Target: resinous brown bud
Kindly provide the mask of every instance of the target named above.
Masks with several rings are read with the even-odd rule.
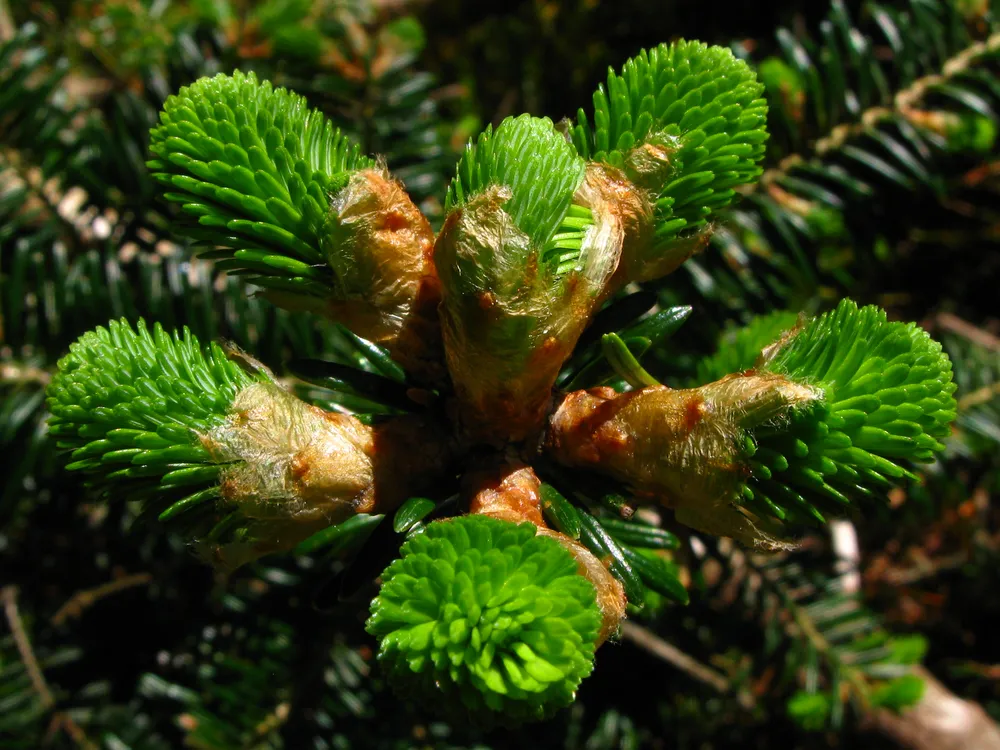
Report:
[[[539,250],[503,208],[511,193],[505,187],[495,187],[478,195],[450,213],[437,239],[436,259],[445,292],[440,310],[447,363],[458,398],[458,419],[462,432],[474,441],[498,443],[522,440],[543,430],[556,377],[590,318],[617,259],[617,245],[609,244],[600,227],[593,223],[584,239],[578,267],[560,272],[540,261]]]
[[[437,427],[417,417],[400,417],[372,427],[349,415],[328,412],[304,402],[274,383],[256,383],[238,392],[225,422],[202,437],[202,442],[217,462],[229,465],[222,472],[219,491],[224,504],[237,510],[251,522],[247,541],[204,550],[216,564],[230,569],[268,553],[290,549],[314,532],[360,513],[389,513],[413,493],[427,490],[444,475],[453,454],[449,437]]]
[[[744,442],[747,429],[765,424],[779,424],[791,410],[819,399],[821,391],[777,375],[749,373],[731,375],[699,388],[674,390],[662,385],[619,394],[609,387],[569,393],[552,416],[545,448],[553,458],[565,466],[589,468],[622,481],[639,497],[674,509],[678,521],[710,534],[730,536],[753,545],[781,546],[765,529],[762,520],[750,517],[738,504],[740,489],[748,473]]]
[[[334,270],[337,293],[325,312],[360,336],[386,346],[397,361],[407,369],[436,381],[443,372],[439,364],[441,357],[439,325],[436,310],[441,294],[433,259],[434,235],[429,223],[400,184],[381,167],[353,172],[347,185],[333,195],[324,244],[329,265]]]
[[[530,522],[539,528],[537,533],[555,539],[574,556],[580,573],[595,586],[597,604],[602,614],[602,623],[597,642],[598,647],[616,632],[624,617],[627,602],[622,584],[614,577],[596,556],[580,543],[546,525],[542,513],[541,482],[532,469],[525,465],[504,463],[496,466],[474,470],[462,478],[465,492],[470,499],[469,513],[487,516],[516,523]]]
[[[645,143],[635,148],[627,155],[623,169],[595,162],[588,163],[585,180],[577,194],[577,201],[594,212],[596,222],[603,221],[606,226],[613,227],[621,250],[616,269],[605,290],[606,297],[631,282],[656,280],[672,273],[691,257],[705,247],[710,235],[707,229],[682,237],[676,237],[665,243],[657,243],[653,203],[656,193],[672,170],[670,144],[666,141]]]

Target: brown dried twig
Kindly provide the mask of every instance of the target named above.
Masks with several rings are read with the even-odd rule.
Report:
[[[11,584],[0,590],[0,601],[15,643],[30,680],[33,688],[38,695],[43,706],[47,709],[52,707],[55,703],[55,699],[46,682],[20,617],[17,602],[17,588]]]
[[[52,624],[57,626],[63,624],[69,617],[79,617],[83,611],[101,599],[125,589],[150,583],[153,577],[147,573],[139,573],[126,576],[94,588],[77,592],[57,610],[51,619]]]
[[[934,321],[940,328],[956,334],[974,343],[991,350],[1000,352],[1000,337],[982,328],[976,326],[951,313],[943,312],[935,316]]]
[[[627,640],[660,659],[670,664],[696,680],[709,686],[720,693],[726,694],[731,692],[733,688],[730,682],[726,677],[698,661],[647,629],[632,622],[627,621],[621,624],[621,638]],[[741,706],[749,708],[755,703],[749,693],[740,690],[737,698]]]

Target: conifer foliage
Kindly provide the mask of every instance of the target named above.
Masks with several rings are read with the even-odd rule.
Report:
[[[600,300],[613,294],[619,267],[647,278],[671,244],[689,243],[711,211],[734,198],[733,186],[754,178],[764,136],[761,100],[748,67],[721,48],[678,42],[631,61],[611,84],[640,100],[639,112],[616,114],[615,150],[594,150],[601,172],[591,190],[581,191],[588,163],[546,121],[521,117],[483,135],[460,163],[434,253],[440,288],[447,377],[435,383],[433,398],[461,405],[451,444],[431,438],[434,428],[390,418],[377,426],[384,434],[422,428],[429,464],[455,465],[479,442],[504,447],[543,433],[555,378]],[[851,503],[842,489],[867,494],[906,473],[889,459],[929,459],[952,416],[950,365],[916,330],[887,325],[882,312],[845,305],[790,337],[755,376],[737,373],[685,393],[648,386],[622,394],[568,393],[554,413],[547,440],[555,463],[609,472],[630,489],[675,508],[677,521],[756,545],[778,544],[753,518],[763,508],[786,518],[778,502],[811,508],[796,490],[807,488],[839,503]],[[343,513],[391,512],[401,495],[386,490],[381,465],[397,451],[355,418],[318,412],[270,387],[255,385],[215,348],[203,355],[197,343],[115,325],[84,336],[49,387],[55,437],[74,450],[70,470],[105,470],[105,482],[161,475],[149,495],[208,482],[159,514],[163,521],[214,495],[255,519],[253,556],[279,549],[315,530],[317,517],[334,526]],[[338,288],[345,321],[410,314],[380,307],[383,278],[362,277],[369,285],[352,289],[336,278],[337,256],[353,248],[355,265],[394,270],[398,244],[378,244],[378,232],[407,233],[407,215],[371,194],[349,236],[329,229],[348,220],[354,176],[371,166],[322,115],[288,92],[238,73],[201,81],[168,101],[150,144],[166,199],[182,202],[194,238],[232,246],[232,255],[209,254],[226,268],[253,270],[249,281],[288,292]],[[460,700],[475,712],[470,690],[482,693],[484,707],[509,723],[570,700],[595,644],[594,624],[575,641],[556,635],[588,611],[598,621],[597,593],[580,568],[575,588],[590,588],[595,602],[567,609],[553,591],[517,605],[556,562],[541,560],[490,595],[472,572],[491,535],[504,550],[509,515],[479,527],[436,522],[404,547],[400,568],[387,568],[371,622],[391,678],[427,673],[419,692],[441,706]],[[545,529],[534,487],[503,484],[478,490],[498,495],[483,506],[507,505]],[[403,563],[441,529],[461,535],[430,556]],[[627,164],[654,150],[667,163],[630,179]],[[214,556],[228,558],[218,525],[194,543],[219,545]],[[418,656],[444,638],[470,649]],[[433,562],[436,556],[460,563],[454,583]],[[600,413],[610,403],[616,431],[610,438]],[[421,276],[435,272],[420,252],[412,257]],[[592,137],[595,147],[611,142],[603,124]],[[681,206],[694,200],[705,202],[683,221]],[[415,607],[424,614],[412,624],[401,616]],[[731,485],[739,470],[750,474],[750,483]],[[499,575],[504,567],[487,563],[483,574]],[[524,549],[515,556],[525,566],[534,554]],[[559,553],[572,572],[575,560],[565,549]],[[524,643],[507,643],[511,626]]]
[[[751,620],[792,625],[776,637],[785,644],[787,715],[805,730],[843,727],[844,708],[901,710],[920,700],[923,640],[892,636],[858,597],[842,592],[837,565],[804,555],[832,518],[877,519],[891,493],[909,492],[954,456],[981,459],[997,441],[990,342],[946,338],[848,294],[863,262],[826,262],[863,225],[876,170],[899,191],[927,189],[944,202],[955,186],[930,168],[993,149],[997,89],[988,80],[998,46],[991,14],[911,1],[918,33],[941,27],[927,56],[898,34],[904,11],[865,6],[898,60],[887,72],[836,1],[815,42],[778,33],[780,52],[756,66],[744,49],[680,40],[651,47],[619,64],[572,120],[513,115],[471,137],[443,170],[446,126],[405,86],[428,83],[407,68],[422,38],[414,18],[271,0],[247,14],[228,3],[143,5],[143,19],[112,15],[114,61],[89,45],[80,52],[127,88],[97,100],[58,94],[73,89],[31,25],[0,35],[0,245],[4,290],[0,433],[5,447],[0,546],[24,555],[45,541],[39,515],[49,510],[71,536],[98,529],[99,559],[123,559],[150,572],[102,586],[78,572],[83,598],[34,623],[14,585],[1,590],[12,639],[0,641],[0,672],[14,674],[20,688],[0,688],[1,728],[27,747],[50,726],[81,743],[138,750],[170,746],[180,730],[192,747],[403,746],[415,733],[454,748],[486,729],[591,736],[586,747],[618,746],[642,733],[614,711],[582,720],[589,680],[613,644],[685,610],[711,620],[712,564],[741,577]],[[149,585],[152,620],[189,601],[175,583],[186,578],[214,604],[182,624],[152,623],[141,646],[165,661],[143,665],[133,700],[121,703],[101,682],[52,693],[46,681],[81,655],[56,648],[74,614],[111,592]],[[722,681],[732,696],[748,694],[734,668]],[[367,103],[355,121],[342,105],[345,92]],[[149,44],[148,57],[124,54],[139,39]],[[100,177],[112,162],[121,172],[118,186]],[[73,492],[48,489],[51,477],[70,482]],[[809,54],[826,66],[827,88]]]

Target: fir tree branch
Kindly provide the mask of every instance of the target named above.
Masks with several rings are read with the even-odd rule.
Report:
[[[912,474],[902,462],[928,462],[941,448],[955,414],[951,363],[938,344],[917,326],[888,322],[884,312],[873,306],[862,308],[845,299],[835,310],[783,334],[774,342],[772,320],[744,329],[736,342],[705,363],[704,374],[720,379],[692,389],[671,389],[657,384],[621,394],[609,388],[568,393],[551,416],[546,446],[553,459],[565,465],[594,470],[625,482],[633,491],[673,508],[679,521],[710,534],[732,536],[747,544],[781,547],[781,524],[826,519],[818,507],[846,508],[857,495],[872,497]],[[741,372],[725,374],[734,363]]]
[[[732,685],[723,675],[708,667],[649,630],[631,621],[625,621],[621,627],[621,635],[624,640],[630,641],[640,648],[675,667],[694,679],[713,688],[717,692],[725,694],[730,692]],[[740,693],[740,704],[747,708],[752,706],[752,696],[748,693]]]
[[[858,592],[852,592],[838,569],[840,561],[812,553],[786,553],[770,557],[737,549],[723,551],[723,545],[709,545],[711,556],[726,567],[743,570],[743,597],[736,597],[749,605],[764,628],[777,627],[787,642],[785,662],[799,689],[786,706],[793,719],[807,728],[840,727],[844,719],[844,705],[850,702],[864,715],[881,706],[896,711],[920,699],[921,685],[914,671],[926,652],[926,642],[919,636],[896,636],[883,630],[876,616],[865,608]]]
[[[178,282],[154,304],[165,317],[190,316],[214,339],[218,300],[229,306],[225,321],[256,345],[268,324],[277,332],[263,346],[277,360],[303,343],[336,349],[337,363],[326,363],[310,350],[291,369],[310,383],[308,404],[250,356],[119,321],[80,337],[47,386],[55,438],[106,497],[143,500],[146,513],[178,524],[214,562],[228,568],[270,552],[293,551],[310,570],[325,548],[340,557],[368,538],[356,560],[334,562],[341,593],[354,592],[400,551],[385,573],[366,628],[379,639],[379,658],[393,683],[446,713],[498,724],[538,719],[569,703],[615,623],[602,606],[598,571],[624,609],[624,590],[634,605],[687,597],[669,553],[677,538],[655,524],[629,519],[634,504],[655,500],[701,531],[782,547],[781,523],[824,518],[819,507],[845,507],[912,474],[906,461],[932,461],[954,415],[950,364],[917,327],[888,322],[883,311],[850,304],[758,346],[751,364],[735,366],[743,347],[705,363],[723,370],[713,383],[675,391],[660,385],[639,358],[669,337],[686,314],[665,310],[620,326],[610,314],[565,377],[582,388],[555,405],[553,387],[595,310],[628,283],[653,280],[677,268],[706,238],[711,212],[728,204],[739,184],[756,178],[764,148],[764,104],[753,71],[726,51],[681,42],[635,58],[595,97],[593,129],[583,120],[571,134],[582,155],[548,121],[521,116],[481,136],[462,158],[447,199],[448,217],[437,239],[402,188],[298,97],[242,73],[201,80],[169,100],[153,135],[151,167],[220,268],[253,278],[275,302],[364,328],[302,337],[285,317],[262,320],[201,266],[180,266],[200,282]],[[198,679],[211,692],[182,691],[189,742],[208,746],[275,741],[313,679],[295,676],[300,662],[314,679],[326,666],[292,636],[318,643],[275,616],[273,637],[236,652],[223,675],[214,656]],[[901,701],[893,676],[906,666],[878,630],[871,644],[852,637],[875,626],[854,602],[833,601],[847,628],[803,602],[815,585],[780,581],[795,638],[832,672],[831,703],[839,708],[841,675],[851,696],[869,688],[871,703]],[[161,271],[103,285],[122,263],[88,251],[83,298],[140,312],[128,287],[141,288]],[[54,283],[49,299],[10,303],[12,324],[29,340],[79,303],[52,302],[62,288]],[[16,245],[15,282],[37,275],[46,290],[66,270],[58,251],[50,257]],[[814,207],[804,195],[775,178],[776,223]],[[514,466],[514,456],[540,465],[474,483],[479,460]],[[370,80],[383,58],[331,58],[341,72]],[[114,581],[71,598],[54,616],[63,623],[74,608],[126,586]],[[314,21],[320,11],[280,1],[262,11]],[[246,614],[252,638],[263,610],[226,598],[226,607]],[[261,22],[250,43],[279,43]],[[705,667],[712,688],[733,690],[726,678]],[[435,342],[440,313],[444,321],[444,347],[400,345]],[[407,497],[443,487],[454,500]],[[604,378],[609,387],[584,392],[587,377]],[[417,388],[407,376],[436,368]],[[459,495],[459,476],[475,487]],[[321,32],[297,27],[307,41]],[[201,652],[207,633],[190,640]]]
[[[55,698],[48,686],[33,650],[19,614],[17,602],[18,589],[13,585],[8,585],[0,589],[0,601],[3,605],[4,613],[22,661],[28,673],[32,685],[40,700],[42,705],[46,710],[52,708],[55,704]]]
[[[15,29],[11,16],[7,0],[0,0],[0,43],[8,41],[15,35]]]
[[[745,196],[759,190],[766,190],[776,197],[781,194],[774,190],[777,182],[791,170],[807,161],[812,153],[821,157],[840,148],[850,141],[883,122],[899,115],[909,119],[918,118],[922,113],[919,107],[929,88],[948,81],[1000,52],[1000,31],[982,41],[973,43],[947,60],[941,67],[941,72],[920,77],[901,89],[894,95],[891,107],[875,106],[859,112],[855,122],[838,124],[826,135],[816,140],[809,152],[787,155],[775,166],[765,170],[758,182],[745,185],[739,191]],[[918,119],[913,123],[919,127],[924,124]]]
[[[977,345],[992,351],[1000,352],[1000,337],[968,322],[951,313],[943,312],[935,316],[934,323],[943,329],[957,334]]]
[[[928,207],[914,214],[927,224],[953,223],[947,199],[963,186],[949,176],[956,166],[965,172],[969,160],[986,156],[996,142],[996,90],[992,84],[997,53],[995,26],[986,42],[977,42],[957,5],[949,2],[913,0],[894,8],[866,2],[859,13],[873,23],[856,27],[842,2],[835,2],[818,35],[801,35],[780,29],[778,39],[782,54],[762,61],[757,73],[767,84],[772,116],[770,150],[775,157],[793,153],[770,168],[758,187],[747,185],[741,206],[727,210],[711,241],[712,250],[689,263],[684,292],[669,291],[668,303],[712,302],[721,320],[782,307],[819,309],[847,289],[861,297],[884,275],[893,274],[893,251],[906,252],[899,242],[920,233],[912,221],[899,221],[888,207],[917,202]],[[974,214],[988,237],[993,223],[983,205]],[[987,196],[974,196],[976,204],[986,204]]]
[[[768,573],[757,569],[764,579],[769,580],[780,598],[784,609],[791,614],[794,625],[800,635],[806,638],[813,648],[829,662],[833,669],[843,672],[852,691],[853,697],[859,701],[863,710],[868,710],[870,690],[864,678],[855,670],[843,662],[838,653],[819,630],[816,624],[796,601],[789,592],[772,573],[768,579]],[[748,564],[753,565],[752,561]]]
[[[70,618],[78,618],[86,609],[102,599],[129,588],[149,584],[153,579],[150,573],[138,573],[125,576],[93,588],[77,592],[54,613],[51,618],[52,624],[58,626],[63,624]]]

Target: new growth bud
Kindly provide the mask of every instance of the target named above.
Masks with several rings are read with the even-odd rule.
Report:
[[[382,573],[380,594],[373,600],[367,630],[379,639],[378,659],[396,690],[437,713],[471,719],[478,726],[513,725],[545,718],[573,701],[579,683],[591,672],[601,619],[592,584],[580,573],[575,557],[554,539],[541,535],[531,523],[516,523],[483,516],[465,516],[432,523],[402,546],[401,556]]]
[[[612,166],[591,162],[588,166],[585,180],[577,194],[576,201],[592,211],[596,226],[606,227],[607,247],[620,248],[619,259],[614,273],[603,291],[605,298],[632,281],[651,281],[670,274],[705,246],[711,233],[705,228],[691,232],[668,243],[656,243],[655,195],[641,186],[643,180],[631,169],[621,170]],[[647,144],[633,151],[643,153],[648,161],[653,161],[653,151],[666,160],[666,155]],[[659,179],[656,172],[646,178]]]
[[[578,565],[579,571],[595,588],[598,606],[602,614],[602,623],[596,644],[598,647],[618,631],[619,625],[625,616],[626,600],[623,586],[594,554],[579,542],[547,526],[542,515],[541,481],[529,466],[503,464],[502,466],[470,472],[462,479],[470,498],[469,513],[516,523],[529,522],[536,526],[539,534],[554,539],[572,554]]]
[[[950,362],[936,342],[914,324],[888,323],[884,311],[845,300],[833,311],[807,323],[794,326],[765,347],[759,337],[777,335],[776,324],[794,322],[794,316],[784,315],[752,325],[745,333],[756,342],[756,367],[692,389],[675,390],[658,385],[622,394],[607,388],[568,394],[552,417],[546,448],[558,462],[611,475],[630,486],[637,495],[673,508],[678,520],[706,533],[731,536],[755,545],[780,546],[781,521],[824,520],[821,506],[843,507],[850,502],[846,493],[868,496],[891,487],[892,481],[911,476],[903,461],[931,461],[955,414]],[[702,372],[717,376],[747,352],[750,342],[745,335],[709,362]]]
[[[599,87],[593,96],[594,110],[590,117],[581,109],[571,135],[580,155],[608,168],[605,178],[619,184],[624,177],[632,187],[624,192],[616,188],[623,224],[632,228],[625,233],[621,261],[611,287],[618,288],[631,281],[654,280],[672,272],[707,243],[709,215],[732,201],[737,186],[753,181],[762,171],[758,164],[765,152],[767,105],[753,71],[729,50],[696,42],[683,41],[661,45],[626,62],[619,74],[609,70],[606,86]]]
[[[268,553],[287,550],[315,532],[358,513],[386,512],[444,474],[452,453],[447,435],[416,417],[398,417],[372,427],[349,415],[330,413],[306,403],[278,385],[265,367],[253,362],[246,370],[214,344],[204,350],[192,334],[169,336],[157,325],[151,335],[141,321],[135,331],[124,320],[84,335],[69,351],[47,391],[53,415],[50,428],[61,446],[73,451],[69,469],[86,471],[94,483],[110,492],[114,485],[129,489],[155,509],[161,519],[181,525],[203,554],[222,567],[230,569]]]
[[[330,318],[343,323],[358,335],[386,346],[404,368],[436,383],[443,375],[437,307],[440,300],[440,288],[433,262],[434,235],[429,223],[400,184],[382,166],[353,173],[347,185],[333,195],[329,218],[321,242],[328,262],[335,274],[335,292],[326,311]]]
[[[495,133],[489,130],[468,148],[449,191],[449,213],[436,244],[435,259],[443,289],[441,316],[447,363],[459,400],[459,422],[472,440],[498,443],[524,439],[542,430],[555,379],[591,315],[618,260],[621,235],[574,200],[585,174],[585,165],[548,120],[525,117],[504,121]]]
[[[248,275],[270,301],[290,309],[312,311],[347,325],[357,334],[385,345],[402,365],[424,380],[437,381],[443,376],[437,318],[438,289],[432,260],[433,234],[428,223],[398,182],[391,179],[383,166],[366,157],[317,110],[310,110],[303,98],[240,71],[199,80],[166,100],[159,125],[151,130],[152,174],[166,188],[165,199],[180,203],[190,237],[209,246],[207,254],[222,268]]]
[[[375,506],[374,487],[374,429],[348,415],[331,413],[307,404],[274,383],[259,383],[247,387],[236,394],[224,422],[199,438],[215,462],[221,465],[221,497],[238,506],[246,516],[253,518],[324,518],[329,526],[356,512],[371,512]]]
[[[761,521],[739,507],[742,487],[750,474],[745,445],[752,429],[765,425],[780,428],[793,410],[802,408],[821,398],[822,392],[775,375],[736,374],[700,388],[675,390],[659,385],[621,394],[607,387],[575,392],[565,398],[551,418],[547,449],[563,465],[597,470],[624,482],[638,496],[673,508],[679,521],[708,533],[734,537],[746,543],[769,546],[778,544]]]

